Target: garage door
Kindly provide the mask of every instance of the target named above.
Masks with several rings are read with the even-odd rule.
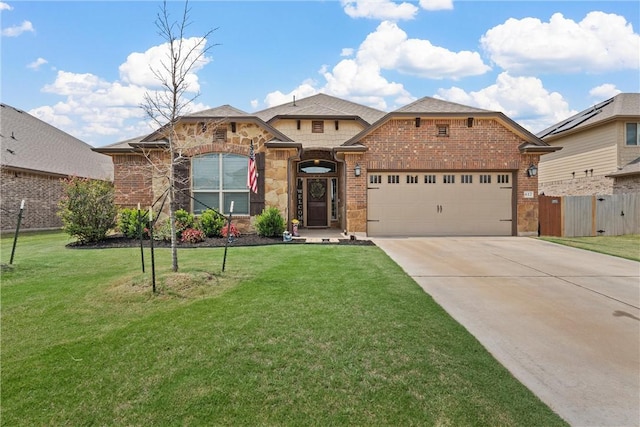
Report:
[[[368,235],[377,236],[483,235],[504,236],[512,235],[513,210],[512,205],[513,192],[512,185],[513,177],[511,173],[466,172],[462,173],[400,172],[368,173],[367,208]]]

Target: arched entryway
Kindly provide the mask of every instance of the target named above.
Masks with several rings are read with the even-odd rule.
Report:
[[[305,153],[304,157],[295,164],[296,177],[295,206],[295,216],[300,222],[300,226],[304,228],[341,228],[341,206],[342,202],[339,177],[342,164],[334,159],[331,152],[318,150]]]

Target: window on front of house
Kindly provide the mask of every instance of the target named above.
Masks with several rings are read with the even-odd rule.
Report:
[[[626,123],[626,146],[636,146],[640,145],[640,123]]]
[[[225,214],[229,214],[231,202],[234,201],[234,215],[249,215],[249,191],[247,187],[248,161],[247,157],[233,154],[215,153],[194,157],[192,161],[192,194],[194,198],[193,207],[193,212],[198,215],[210,207]]]

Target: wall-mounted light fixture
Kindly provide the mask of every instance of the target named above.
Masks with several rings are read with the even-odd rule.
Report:
[[[530,177],[534,177],[537,175],[538,171],[538,169],[536,165],[532,163],[527,170],[527,176]]]
[[[357,178],[358,177],[361,175],[361,168],[359,164],[356,164],[354,170],[354,174]]]

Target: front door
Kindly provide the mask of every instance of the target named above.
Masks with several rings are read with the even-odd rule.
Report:
[[[328,207],[327,202],[328,198],[327,191],[327,178],[314,178],[307,180],[307,221],[306,225],[309,227],[328,227]]]

